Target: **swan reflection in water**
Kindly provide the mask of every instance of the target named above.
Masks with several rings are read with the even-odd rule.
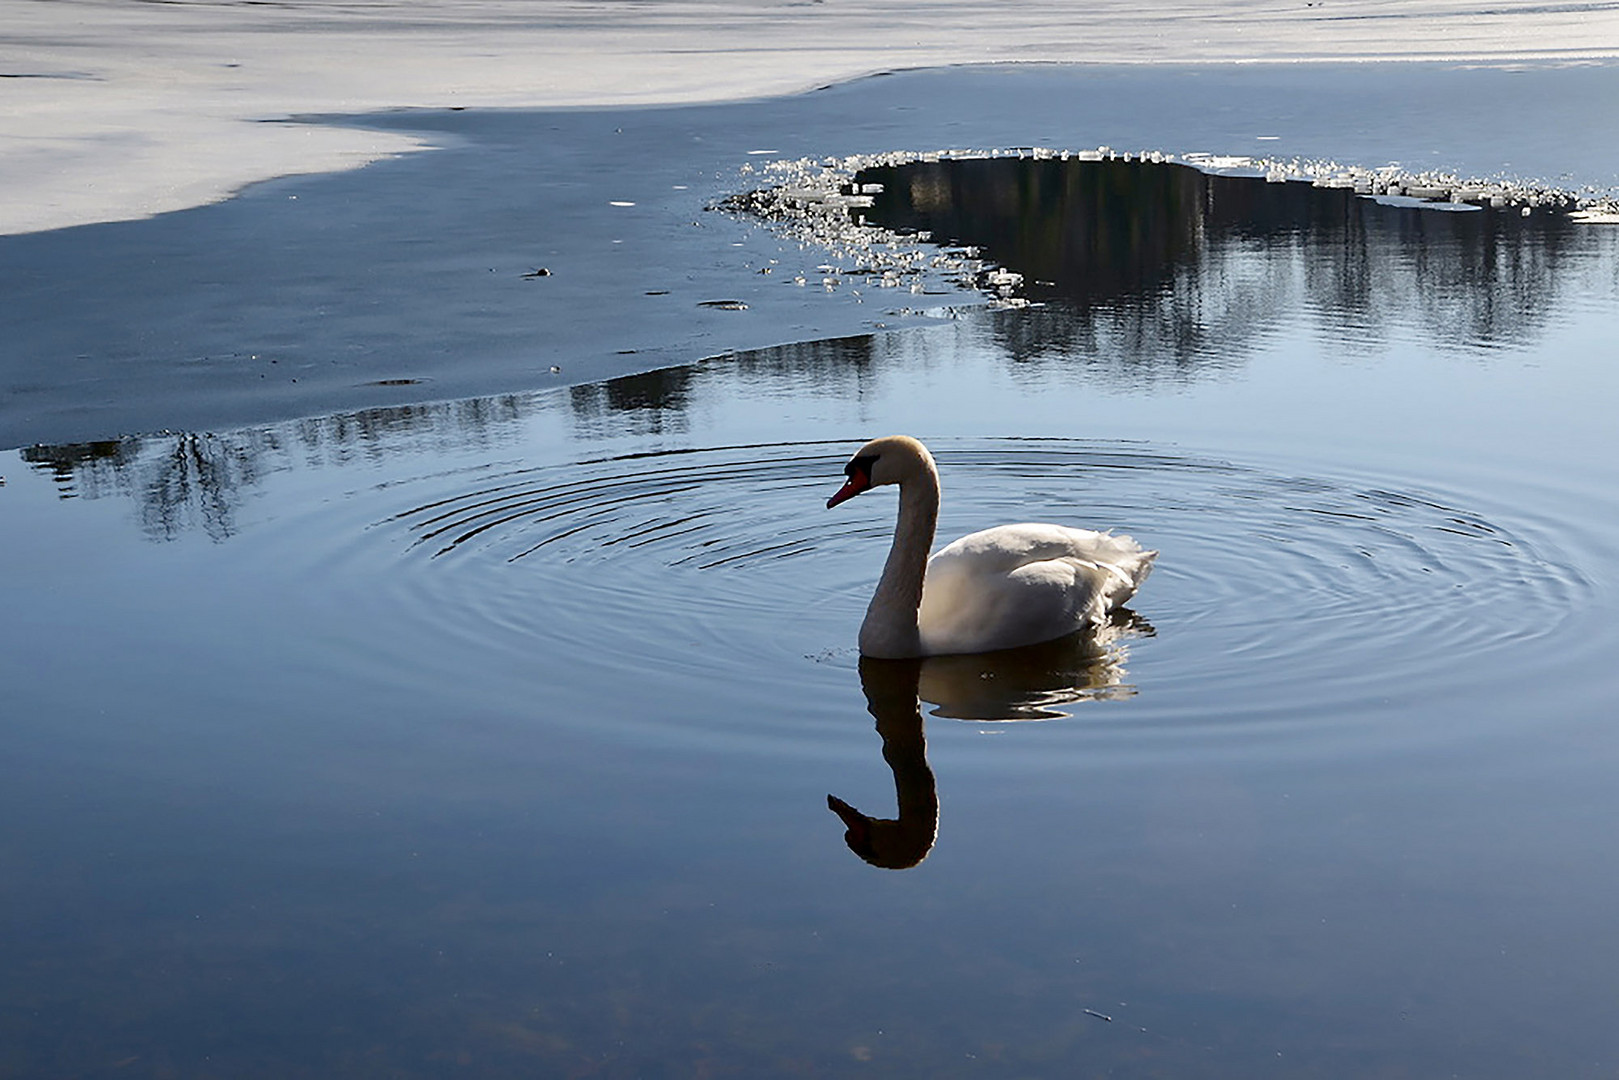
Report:
[[[859,672],[868,710],[875,720],[884,758],[893,774],[899,810],[896,818],[870,817],[835,795],[828,795],[828,807],[844,822],[847,846],[869,864],[886,869],[908,869],[924,861],[937,837],[939,806],[935,778],[926,756],[923,705],[931,705],[931,716],[984,722],[1053,719],[1068,716],[1058,706],[1094,699],[1115,699],[1131,696],[1135,690],[1123,681],[1126,652],[1119,635],[1151,635],[1151,627],[1128,610],[1120,609],[1103,633],[1083,632],[1039,645],[987,653],[907,659],[859,658]]]

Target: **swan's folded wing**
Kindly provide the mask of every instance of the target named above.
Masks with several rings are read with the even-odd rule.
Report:
[[[1028,524],[999,527],[964,537],[938,552],[928,564],[917,624],[925,647],[931,654],[986,651],[1036,643],[1105,623],[1107,611],[1128,599],[1147,575],[1156,552],[1145,551],[1129,537],[1051,525]]]
[[[1069,558],[1116,568],[1130,581],[1132,591],[1145,579],[1157,552],[1145,550],[1130,536],[1042,523],[1026,523],[994,527],[962,537],[943,548],[930,559],[928,573],[1005,574],[1032,563]]]

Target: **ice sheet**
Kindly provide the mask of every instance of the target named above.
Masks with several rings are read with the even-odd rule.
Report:
[[[529,107],[717,101],[789,92],[877,71],[989,61],[1153,62],[1405,59],[1566,62],[1619,55],[1619,10],[1610,2],[1423,0],[1263,0],[1166,2],[1031,0],[1001,7],[957,0],[776,0],[650,0],[640,3],[486,0],[215,2],[108,0],[0,0],[0,235],[155,214],[216,200],[257,179],[346,168],[424,145],[416,136],[283,122],[300,114],[366,111],[406,106]]]

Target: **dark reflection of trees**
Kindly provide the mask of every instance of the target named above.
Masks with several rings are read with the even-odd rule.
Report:
[[[898,231],[930,231],[935,242],[983,247],[993,259],[1036,280],[1054,284],[1031,289],[1031,295],[1061,295],[1082,306],[1153,294],[1200,248],[1206,200],[1202,174],[1188,167],[1169,168],[1136,162],[1064,162],[1052,160],[989,159],[922,163],[866,170],[857,176],[858,184],[882,183],[884,189],[866,215],[870,221]]]
[[[586,431],[598,435],[611,433],[645,435],[685,431],[685,415],[690,403],[690,393],[695,371],[693,366],[676,366],[568,388],[569,399],[576,422]]]
[[[381,408],[214,434],[168,433],[75,444],[37,445],[19,450],[22,460],[52,476],[62,498],[128,497],[135,503],[144,533],[156,539],[171,539],[187,532],[200,532],[219,542],[237,533],[245,500],[267,474],[303,465],[322,465],[431,448],[463,448],[493,442],[532,409],[531,399],[514,395],[433,404]]]
[[[87,474],[84,481],[92,487],[88,493],[92,498],[96,494],[95,485],[100,478],[127,466],[138,457],[139,441],[131,438],[80,443],[49,445],[42,444],[22,449],[19,453],[22,460],[52,475],[62,499],[80,496],[80,474]]]
[[[726,370],[735,372],[739,379],[751,385],[767,388],[771,385],[810,385],[836,387],[857,390],[874,377],[880,367],[871,334],[852,336],[778,346],[734,354],[726,358]]]
[[[212,434],[166,433],[75,444],[38,445],[18,451],[24,461],[53,475],[62,498],[128,497],[136,504],[143,529],[152,538],[167,539],[195,530],[221,541],[237,532],[245,499],[267,474],[301,465],[341,464],[354,459],[372,460],[427,449],[463,451],[501,441],[532,413],[553,407],[547,395],[516,394],[416,405],[378,408]],[[799,393],[805,386],[826,387],[828,392],[856,396],[876,370],[871,337],[861,336],[776,347],[569,388],[566,401],[581,435],[652,434],[683,431],[699,379],[721,369],[727,379],[751,383],[755,394],[777,385]]]
[[[1301,311],[1335,341],[1362,347],[1389,339],[1396,323],[1411,325],[1436,348],[1487,347],[1532,341],[1554,311],[1565,264],[1594,241],[1594,234],[1558,214],[1490,211],[1447,211],[1383,205],[1347,190],[1208,174],[1184,165],[1135,161],[989,159],[919,163],[866,170],[856,181],[885,188],[865,215],[869,221],[898,231],[929,232],[935,242],[975,246],[993,261],[1026,275],[1025,295],[1049,305],[1035,312],[996,318],[997,338],[1013,361],[1095,363],[1132,382],[1161,378],[1189,378],[1228,362]]]
[[[531,395],[510,394],[441,402],[382,407],[299,420],[265,430],[276,432],[277,443],[296,449],[308,463],[341,462],[357,456],[376,460],[394,453],[491,445],[515,433],[520,422],[537,408]]]
[[[128,438],[116,441],[29,447],[20,452],[25,461],[52,473],[63,498],[98,498],[111,493],[130,495],[138,507],[143,530],[152,537],[171,538],[186,530],[198,530],[219,541],[236,532],[236,519],[244,491],[256,484],[265,456],[259,438],[174,434],[144,438]]]
[[[871,335],[796,343],[714,357],[697,364],[683,365],[570,388],[568,392],[573,417],[582,432],[589,435],[649,435],[684,431],[693,396],[705,379],[718,374],[751,397],[768,396],[774,386],[795,394],[807,386],[836,395],[855,397],[878,369]]]

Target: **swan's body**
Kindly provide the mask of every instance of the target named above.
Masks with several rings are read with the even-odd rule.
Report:
[[[1109,610],[1125,602],[1146,578],[1157,552],[1144,550],[1129,537],[1050,524],[1008,524],[963,536],[929,558],[940,502],[938,471],[930,452],[914,438],[892,436],[872,441],[858,451],[845,469],[849,481],[828,503],[829,508],[875,485],[899,484],[900,504],[894,541],[859,634],[860,653],[869,657],[898,658],[992,651],[1034,644],[1107,624]]]

